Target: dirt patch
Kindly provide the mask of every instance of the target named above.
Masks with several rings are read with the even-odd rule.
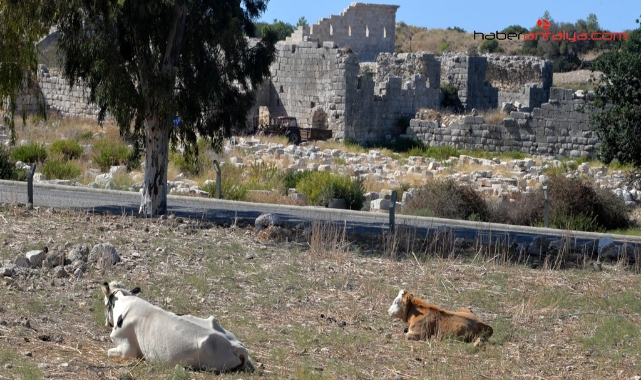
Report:
[[[588,83],[591,77],[598,78],[602,72],[593,72],[589,70],[578,70],[570,72],[562,73],[553,73],[553,82],[555,85],[570,84]]]

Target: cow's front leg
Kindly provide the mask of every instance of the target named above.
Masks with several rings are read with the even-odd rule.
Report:
[[[122,343],[118,346],[108,350],[108,357],[131,358],[140,358],[139,351],[135,346],[128,343]]]

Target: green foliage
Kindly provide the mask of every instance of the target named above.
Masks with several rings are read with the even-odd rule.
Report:
[[[449,46],[447,41],[443,40],[444,41],[441,41],[438,47],[439,52],[442,52],[448,49],[448,45]]]
[[[0,345],[0,366],[3,370],[3,374],[7,375],[11,378],[26,380],[37,380],[43,378],[43,371],[23,358],[19,357],[14,347],[7,347],[4,345]],[[5,367],[5,366],[11,362],[11,367]]]
[[[502,49],[500,49],[498,40],[494,39],[486,39],[480,44],[479,49],[479,53],[491,53],[498,52]]]
[[[199,136],[213,140],[215,146],[221,146],[222,140],[230,135],[232,127],[245,124],[247,115],[255,100],[255,91],[269,74],[269,67],[275,58],[276,29],[263,30],[263,39],[256,44],[244,37],[254,34],[254,22],[266,10],[267,0],[213,1],[150,2],[143,0],[97,2],[92,0],[40,2],[43,8],[43,23],[56,27],[59,33],[58,50],[64,62],[63,74],[72,84],[81,77],[89,90],[89,100],[100,106],[99,119],[103,121],[108,112],[116,121],[121,133],[134,148],[135,153],[129,157],[129,161],[138,156],[137,152],[146,151],[147,194],[151,194],[149,214],[166,214],[166,203],[161,201],[166,196],[166,187],[162,182],[166,177],[167,166],[164,161],[155,161],[153,157],[168,157],[169,144],[195,147]],[[121,157],[97,155],[101,167],[105,168]],[[181,121],[176,127],[172,122],[177,119]]]
[[[14,148],[11,153],[12,158],[17,161],[21,161],[28,164],[37,163],[41,163],[45,161],[47,157],[47,152],[44,144],[41,144],[36,142],[32,142],[32,143],[18,147]]]
[[[49,148],[50,153],[61,156],[65,160],[69,160],[79,158],[82,154],[84,150],[79,144],[76,140],[58,140],[53,142]]]
[[[510,33],[522,34],[530,32],[528,30],[528,29],[519,25],[512,25],[505,28],[500,32],[505,34]]]
[[[282,41],[288,37],[295,31],[295,27],[288,23],[274,19],[274,22],[272,24],[268,24],[262,27],[261,31],[261,35],[264,36],[269,33],[273,33],[277,36],[277,40]]]
[[[454,112],[459,113],[463,111],[463,106],[461,101],[458,95],[458,89],[453,83],[448,83],[440,87],[443,95],[443,99],[441,104],[442,108],[449,109]]]
[[[457,157],[461,154],[456,148],[448,145],[442,145],[444,146],[431,147],[427,148],[422,155],[427,157],[434,158],[438,160],[444,160],[448,159],[453,156]]]
[[[130,159],[131,151],[124,143],[108,139],[102,139],[95,142],[93,160],[103,172],[107,172],[111,166],[118,165],[124,165]]]
[[[303,175],[296,185],[296,189],[307,198],[310,203],[314,205],[318,205],[327,206],[332,198],[344,198],[349,209],[359,210],[363,207],[364,197],[363,180],[326,172],[308,172],[311,174]]]
[[[11,158],[10,151],[3,145],[5,144],[0,144],[0,179],[14,180],[21,181],[26,181],[28,173],[28,170],[20,170],[16,168],[14,160]]]
[[[301,16],[297,22],[296,27],[305,26],[307,26],[309,24],[305,17],[303,15],[302,18]]]
[[[83,172],[80,166],[74,162],[55,158],[47,160],[41,170],[42,172],[48,180],[55,179],[75,179]]]
[[[33,83],[37,66],[37,53],[36,44],[49,29],[49,25],[41,20],[42,2],[37,0],[25,0],[21,1],[0,1],[0,103],[3,109],[7,104],[8,115],[3,119],[10,131],[10,143],[15,145],[15,128],[14,119],[16,107],[16,99],[20,89],[26,83]]]
[[[598,80],[595,90],[596,98],[595,107],[599,112],[592,113],[592,127],[601,142],[599,153],[600,160],[607,164],[615,160],[622,164],[632,164],[637,171],[641,166],[641,47],[637,47],[635,43],[625,44],[619,52],[605,54],[598,58],[594,65],[594,69],[603,72],[604,76]],[[641,25],[636,31],[641,33]]]
[[[466,31],[462,28],[456,26],[454,27],[447,27],[447,30],[450,30],[462,33],[466,33]]]
[[[94,134],[94,133],[90,131],[86,131],[78,136],[78,140],[81,141],[88,141],[92,139]]]
[[[221,197],[224,199],[241,201],[246,199],[248,188],[244,183],[243,180],[244,169],[226,162],[220,165],[221,171]],[[203,186],[203,190],[208,192],[211,198],[216,196],[216,187],[215,182]]]
[[[282,186],[282,179],[283,175],[278,167],[274,164],[269,164],[262,162],[258,163],[253,163],[246,169],[247,187],[253,190],[267,190],[280,189]]]
[[[407,201],[403,209],[404,213],[411,214],[418,213],[422,215],[433,213],[436,217],[468,220],[472,216],[478,220],[487,221],[489,217],[488,206],[478,193],[469,186],[460,186],[452,180],[429,180],[425,185],[418,189],[414,196]]]

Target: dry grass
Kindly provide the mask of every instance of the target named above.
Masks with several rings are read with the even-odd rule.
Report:
[[[222,228],[187,219],[180,225],[171,220],[136,219],[129,217],[4,207],[0,211],[0,260],[5,263],[28,250],[48,245],[50,249],[63,249],[64,243],[92,245],[110,240],[124,261],[106,271],[90,268],[82,279],[56,279],[50,271],[35,270],[31,276],[20,275],[13,286],[0,285],[0,377],[5,378],[117,379],[129,377],[137,379],[291,378],[304,379],[375,379],[540,378],[608,378],[627,379],[637,374],[640,363],[641,279],[621,265],[603,265],[603,271],[590,271],[590,262],[578,260],[572,269],[558,270],[553,257],[539,270],[510,262],[504,245],[483,246],[478,242],[458,250],[448,231],[432,234],[430,240],[419,236],[409,228],[398,226],[396,233],[361,238],[344,234],[342,223],[317,224],[306,230],[275,229],[269,234],[255,234],[252,228]],[[179,371],[168,366],[107,358],[106,350],[112,346],[103,319],[99,281],[115,279],[143,289],[142,297],[170,311],[206,317],[213,314],[245,343],[260,368],[256,374],[213,374]],[[482,349],[458,342],[409,342],[402,339],[404,324],[385,315],[400,286],[444,308],[472,307],[473,312],[493,326],[495,334]],[[288,239],[277,239],[279,232]],[[28,318],[31,328],[23,326]],[[10,361],[15,369],[4,366]]]
[[[474,46],[478,47],[483,41],[479,34],[475,40],[473,31],[469,31],[462,33],[453,30],[439,29],[431,29],[409,26],[399,28],[397,25],[396,34],[395,52],[409,52],[426,51],[438,54],[443,51],[454,52],[467,52],[470,47]],[[522,47],[524,41],[514,40],[499,41],[499,46],[503,49],[505,54],[518,50]],[[476,32],[491,33],[497,31],[483,30],[479,30]],[[410,40],[409,36],[412,36],[410,50]]]

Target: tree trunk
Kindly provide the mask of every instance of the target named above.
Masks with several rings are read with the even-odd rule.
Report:
[[[169,130],[160,125],[157,118],[148,118],[146,121],[146,150],[145,173],[143,191],[139,213],[146,214],[150,216],[167,214],[167,174],[169,143]]]

